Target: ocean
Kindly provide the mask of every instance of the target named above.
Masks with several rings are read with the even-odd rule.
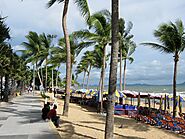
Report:
[[[126,90],[134,91],[138,92],[153,93],[167,93],[172,94],[173,90],[172,90],[173,88],[172,87],[174,86],[170,85],[142,85],[138,84],[136,85],[126,85]],[[177,92],[178,96],[180,94],[185,96],[185,84],[180,84],[182,85],[177,85]],[[93,89],[97,89],[97,86],[90,86],[89,88]],[[106,90],[108,90],[108,86],[106,84],[105,89]],[[117,84],[117,90],[119,90],[119,86]]]
[[[127,87],[126,85],[126,90],[128,90],[140,92],[156,93],[170,93],[170,95],[173,91],[172,88],[173,90],[172,86],[173,87],[172,85],[128,85]],[[177,85],[177,92],[181,94],[185,94],[185,85]]]

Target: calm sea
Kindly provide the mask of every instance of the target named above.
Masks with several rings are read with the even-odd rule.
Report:
[[[154,93],[170,93],[170,95],[173,91],[172,90],[172,85],[127,85],[126,88],[126,90],[134,91],[139,92]],[[178,94],[184,94],[185,96],[185,85],[177,85],[177,90]],[[94,89],[98,87],[96,86],[91,86],[90,88]],[[108,86],[105,86],[105,90],[108,90]],[[118,91],[119,90],[119,86],[117,86]]]
[[[126,85],[126,90],[130,90],[139,92],[143,92],[156,93],[170,93],[174,92],[171,90],[173,89],[171,85],[135,85],[131,86],[133,85],[128,85],[127,87]],[[177,85],[177,92],[182,93],[184,93],[185,95],[185,85]]]

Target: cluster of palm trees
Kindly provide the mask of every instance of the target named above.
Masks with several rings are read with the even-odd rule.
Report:
[[[97,57],[92,56],[95,53],[91,52],[86,52],[84,56],[77,67],[77,74],[83,72],[88,74],[88,78],[90,77],[90,73],[92,66],[96,67],[101,69],[101,75],[99,83],[100,88],[101,96],[104,89],[104,83],[106,63],[106,48],[110,42],[112,44],[111,55],[110,74],[109,79],[109,94],[107,116],[105,132],[105,138],[113,138],[113,123],[114,123],[113,119],[114,97],[114,93],[116,90],[117,73],[118,55],[119,43],[125,45],[125,44],[120,41],[123,36],[126,39],[128,33],[124,32],[120,33],[120,40],[119,37],[119,9],[118,11],[119,4],[119,0],[112,0],[112,18],[110,13],[106,10],[102,11],[96,13],[91,16],[87,0],[74,0],[75,4],[78,6],[82,16],[84,17],[86,22],[89,27],[89,30],[85,30],[79,31],[74,33],[74,36],[82,40],[79,44],[79,51],[84,48],[90,46],[94,45],[95,47],[94,52],[97,53]],[[70,96],[71,74],[72,70],[71,65],[71,57],[72,59],[71,52],[70,39],[69,35],[67,31],[67,15],[69,3],[69,0],[49,0],[48,7],[51,7],[54,3],[58,2],[59,3],[64,2],[63,14],[62,19],[62,25],[63,29],[66,48],[66,81],[65,92],[66,94],[64,106],[63,115],[68,116],[69,102]],[[124,55],[124,59],[129,59],[130,54],[128,55]],[[93,62],[94,58],[98,58],[99,62]],[[92,57],[92,63],[90,63],[89,57]],[[128,52],[131,50],[129,49],[123,52]],[[84,65],[89,68],[84,68],[83,64]],[[133,41],[128,41],[129,44]],[[87,58],[88,60],[83,60]],[[129,40],[128,36],[127,40]],[[126,61],[125,66],[126,68]],[[88,82],[87,87],[88,89]],[[123,31],[125,30],[120,30]],[[131,45],[126,45],[129,46]]]
[[[57,61],[55,66],[60,66],[59,62],[60,63],[66,63],[65,92],[66,94],[64,106],[63,115],[68,116],[70,93],[71,80],[74,74],[72,74],[73,68],[73,64],[76,63],[75,59],[81,51],[82,49],[93,46],[95,48],[91,51],[86,51],[83,56],[81,60],[78,64],[76,70],[76,76],[81,73],[84,72],[83,85],[83,89],[85,86],[85,78],[87,74],[87,80],[86,87],[88,88],[89,81],[90,75],[92,68],[96,68],[101,69],[100,76],[99,85],[99,89],[102,95],[104,88],[105,68],[106,70],[108,57],[111,55],[109,77],[109,88],[107,112],[106,120],[105,133],[105,139],[113,138],[114,120],[113,112],[114,110],[114,100],[116,88],[117,80],[117,76],[118,62],[120,62],[120,90],[122,90],[122,59],[124,62],[124,68],[123,72],[124,78],[124,84],[123,89],[125,89],[126,77],[126,70],[127,60],[129,60],[131,64],[133,61],[132,55],[136,48],[136,44],[132,41],[133,35],[129,34],[132,27],[132,22],[128,22],[128,28],[125,27],[125,23],[123,19],[119,19],[119,0],[112,0],[112,13],[106,10],[100,11],[91,15],[90,12],[87,0],[74,0],[74,3],[78,6],[82,16],[85,18],[85,21],[89,28],[88,30],[82,30],[74,32],[69,35],[67,29],[67,15],[69,3],[69,0],[49,0],[48,7],[50,7],[55,3],[60,3],[64,2],[63,14],[62,19],[62,25],[64,34],[64,38],[61,39],[59,43],[59,47],[55,47],[48,54],[48,51],[43,52],[43,57],[41,58],[39,53],[35,55],[29,53],[28,51],[27,54],[33,55],[34,59],[32,62],[40,80],[40,83],[43,84],[43,81],[40,75],[38,68],[39,63],[45,61],[46,71],[47,69],[47,59],[49,54],[51,53],[52,55],[53,61]],[[144,45],[148,45],[167,53],[172,53],[174,57],[174,67],[173,90],[174,103],[173,112],[173,116],[175,116],[176,110],[176,84],[177,64],[179,60],[180,53],[184,50],[185,44],[185,36],[184,27],[182,21],[178,20],[177,19],[176,23],[163,24],[156,30],[154,34],[161,43],[162,44],[152,43],[143,43]],[[44,43],[41,41],[36,45],[37,47],[35,51],[39,50],[48,50]],[[107,54],[106,49],[111,43],[111,54]],[[44,46],[40,47],[40,42]],[[45,76],[46,80],[47,85],[47,75]],[[28,48],[27,44],[23,44]],[[30,44],[32,42],[28,39]],[[35,43],[38,41],[32,41]],[[52,66],[53,62],[50,63]],[[51,38],[46,37],[47,39]],[[41,37],[37,35],[39,38]]]
[[[5,18],[4,18],[0,16],[0,72],[0,78],[1,82],[0,86],[1,96],[1,100],[6,101],[8,101],[8,97],[11,93],[12,91],[16,91],[17,87],[19,87],[19,91],[24,88],[24,84],[26,84],[29,82],[30,82],[32,76],[31,75],[29,67],[28,67],[24,61],[24,59],[20,57],[14,52],[13,51],[11,46],[8,42],[8,41],[10,38],[10,29],[5,23]]]
[[[56,65],[57,64],[52,64],[48,63],[51,62],[48,60],[50,56],[51,52],[50,50],[51,50],[53,46],[52,42],[54,37],[55,38],[57,36],[53,35],[49,35],[51,34],[46,35],[45,33],[39,35],[35,32],[31,32],[31,30],[28,35],[25,37],[27,38],[27,42],[23,42],[22,44],[24,47],[24,49],[23,50],[19,50],[22,54],[22,58],[23,56],[26,60],[26,63],[31,63],[33,68],[33,81],[32,86],[33,84],[33,89],[35,89],[35,77],[38,77],[39,81],[41,86],[47,88],[48,82],[48,65],[50,64],[50,71],[52,71]],[[43,73],[45,73],[45,77],[44,75]],[[45,69],[43,68],[44,66],[45,68]]]

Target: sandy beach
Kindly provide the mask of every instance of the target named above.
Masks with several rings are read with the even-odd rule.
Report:
[[[71,103],[70,102],[69,116],[67,117],[62,116],[63,104],[63,100],[59,99],[57,100],[58,104],[58,109],[57,111],[60,116],[61,121],[60,128],[58,128],[58,131],[63,139],[102,139],[104,138],[105,120],[106,116],[98,114],[94,108],[88,106]],[[164,139],[162,138],[169,139],[178,139],[185,138],[185,136],[173,132],[165,129],[163,129],[139,122],[131,118],[129,118],[125,116],[115,116],[114,137],[116,139]],[[119,128],[121,124],[123,124],[123,128]]]

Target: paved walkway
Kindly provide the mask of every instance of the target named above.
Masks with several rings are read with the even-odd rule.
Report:
[[[41,104],[40,97],[26,94],[23,95],[15,98],[7,105],[1,105],[0,108],[0,139],[60,139],[60,136],[59,136],[57,131],[51,125],[51,123],[43,121],[41,118]]]

